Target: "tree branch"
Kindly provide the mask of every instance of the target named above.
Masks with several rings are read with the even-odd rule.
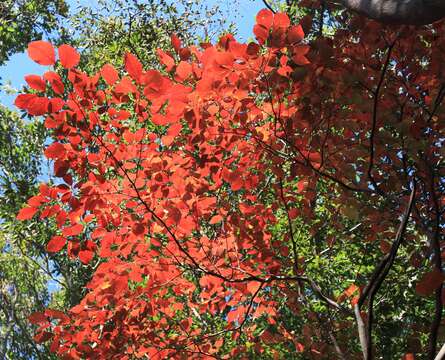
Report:
[[[354,310],[355,310],[357,322],[364,359],[368,360],[372,358],[372,337],[373,311],[374,299],[383,282],[388,274],[395,260],[399,248],[403,240],[404,235],[413,206],[416,192],[416,182],[414,179],[412,186],[409,202],[403,216],[397,232],[395,241],[392,245],[390,252],[383,258],[372,276],[370,281],[363,291]],[[362,321],[361,317],[359,318],[361,307],[364,303],[369,294],[368,313],[368,317],[367,326],[363,329]],[[363,349],[364,341],[366,340],[365,347]],[[364,334],[360,333],[364,331]]]
[[[392,24],[415,25],[424,25],[432,23],[445,17],[445,1],[441,0],[341,0],[341,4],[348,9],[359,13],[369,18],[385,23]]]
[[[368,343],[365,324],[361,315],[360,310],[359,304],[354,305],[354,312],[356,319],[359,336],[360,343],[363,355],[364,360],[369,360],[369,357],[367,351],[367,343]]]
[[[271,11],[274,13],[275,13],[275,11],[272,7],[268,2],[267,0],[263,0],[264,5]]]
[[[342,6],[350,10],[358,13],[364,16],[386,24],[403,25],[428,25],[445,17],[445,1],[441,0],[329,0],[329,3]],[[298,0],[294,0],[294,4],[298,3]]]
[[[433,263],[434,267],[438,272],[442,272],[441,245],[440,246],[441,228],[440,211],[439,200],[437,196],[434,184],[435,182],[435,174],[431,164],[426,157],[425,162],[428,169],[430,177],[429,181],[430,193],[433,206],[433,212],[435,216],[434,223],[434,233],[431,240],[431,244],[433,253]],[[442,317],[443,308],[442,297],[442,291],[443,285],[441,284],[435,291],[435,306],[434,317],[431,326],[428,348],[428,359],[433,360],[435,357],[437,346],[438,333]]]
[[[390,62],[392,51],[395,44],[395,40],[388,48],[385,62],[381,71],[380,78],[375,91],[373,93],[373,104],[372,123],[369,142],[369,147],[370,157],[368,169],[367,171],[368,177],[377,193],[384,195],[372,174],[372,170],[374,165],[375,151],[375,134],[377,125],[378,109],[378,105],[379,101],[380,93],[388,67]]]

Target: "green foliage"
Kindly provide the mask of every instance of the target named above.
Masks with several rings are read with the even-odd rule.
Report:
[[[108,63],[120,66],[126,52],[130,52],[137,56],[145,65],[156,62],[156,48],[170,48],[170,36],[177,33],[186,44],[196,40],[208,41],[210,38],[214,38],[228,27],[226,19],[218,6],[209,7],[204,1],[200,0],[187,1],[183,0],[173,2],[164,0],[150,0],[146,1],[134,0],[129,1],[123,0],[112,1],[106,0],[98,0],[98,7],[83,6],[71,17],[70,22],[76,35],[72,42],[82,49],[84,54],[83,59],[89,64],[84,64],[84,68],[94,71],[100,68],[103,64]]]
[[[12,54],[23,51],[29,42],[33,40],[39,39],[44,35],[49,35],[60,26],[60,18],[68,15],[68,6],[64,0],[3,0],[0,4],[0,65],[6,62]]]
[[[0,358],[14,359],[38,357],[42,350],[35,345],[32,339],[33,335],[33,330],[29,325],[27,317],[30,313],[40,310],[47,306],[50,298],[47,286],[48,276],[42,269],[42,264],[30,255],[34,253],[28,242],[30,238],[37,242],[45,233],[39,230],[34,222],[27,225],[15,220],[16,213],[22,207],[29,196],[33,195],[36,189],[36,180],[40,171],[41,153],[45,132],[43,126],[37,121],[27,123],[19,118],[17,114],[1,106],[0,113],[0,265]]]

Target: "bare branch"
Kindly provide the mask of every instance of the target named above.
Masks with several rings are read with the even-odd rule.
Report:
[[[372,173],[374,163],[375,153],[375,135],[377,124],[378,111],[378,107],[380,95],[380,91],[382,87],[387,70],[390,62],[392,51],[395,44],[395,40],[388,48],[385,62],[382,68],[380,78],[375,91],[373,93],[373,105],[372,122],[369,143],[369,147],[370,157],[369,164],[367,172],[369,178],[374,188],[380,195],[384,195],[382,191],[375,180]]]
[[[264,5],[271,11],[274,13],[275,13],[275,11],[272,7],[268,2],[267,0],[263,0]]]

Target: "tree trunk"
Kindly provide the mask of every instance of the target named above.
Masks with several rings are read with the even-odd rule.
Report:
[[[429,24],[445,17],[445,0],[340,0],[343,5],[347,8],[368,17],[384,23],[392,24],[421,25]]]

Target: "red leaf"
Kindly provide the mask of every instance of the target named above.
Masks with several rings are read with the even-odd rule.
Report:
[[[41,323],[47,322],[48,320],[44,313],[40,312],[34,312],[28,316],[28,319],[32,324],[37,325]]]
[[[179,80],[182,81],[186,80],[191,74],[192,72],[192,66],[188,63],[184,61],[181,61],[178,65],[176,69],[176,74]]]
[[[419,295],[424,296],[429,296],[442,284],[445,279],[445,275],[435,268],[434,270],[423,275],[419,281],[416,286],[416,291]]]
[[[44,97],[40,97],[34,94],[21,94],[16,97],[15,104],[18,108],[26,110],[31,115],[39,116],[44,114],[48,112],[48,108],[49,102],[48,98]]]
[[[66,242],[66,238],[59,236],[53,236],[47,245],[47,251],[50,252],[58,252],[65,246]]]
[[[260,45],[264,44],[269,34],[269,30],[264,27],[260,25],[255,25],[253,31],[257,40]]]
[[[44,313],[46,316],[57,319],[64,320],[69,320],[69,318],[66,314],[61,311],[53,309],[46,309]]]
[[[158,48],[157,53],[161,63],[165,66],[167,71],[171,71],[175,64],[174,59],[169,55],[163,51],[159,49]]]
[[[140,82],[141,77],[143,70],[142,64],[139,61],[134,55],[130,53],[126,53],[125,56],[125,68],[128,73],[135,81]]]
[[[32,218],[37,211],[38,209],[34,207],[25,207],[20,210],[16,218],[18,220],[28,220]]]
[[[173,47],[178,54],[181,47],[181,41],[178,36],[177,37],[174,33],[172,36],[171,34],[171,42]]]
[[[163,126],[169,124],[169,118],[166,116],[162,114],[156,113],[158,114],[153,114],[152,118],[151,120],[153,124]]]
[[[300,24],[295,26],[292,26],[289,28],[287,36],[288,38],[289,43],[293,44],[298,43],[302,41],[304,37],[304,32]]]
[[[28,53],[29,57],[37,63],[41,65],[55,65],[55,52],[54,48],[50,43],[45,41],[40,40],[38,41],[34,41],[28,44]]]
[[[65,104],[65,102],[60,98],[52,98],[49,100],[48,111],[50,113],[56,113],[62,109]]]
[[[74,48],[69,45],[65,44],[62,44],[58,49],[59,58],[61,63],[64,68],[69,69],[73,68],[73,67],[77,66],[80,60],[80,56],[79,54]]]
[[[76,224],[69,227],[67,227],[62,230],[62,234],[65,236],[75,236],[80,234],[83,230],[83,225],[79,224]]]
[[[240,176],[236,176],[231,182],[231,187],[233,191],[237,191],[241,189],[244,185],[244,181],[243,180]]]
[[[277,13],[274,15],[273,22],[273,27],[276,28],[285,28],[289,27],[290,23],[290,20],[286,13]]]
[[[49,99],[45,97],[35,97],[30,101],[28,105],[27,110],[30,115],[38,116],[46,114],[48,112],[49,104]]]
[[[28,86],[35,90],[40,91],[45,91],[46,89],[46,83],[40,76],[36,75],[27,75],[26,77],[25,75],[25,80],[28,84]]]
[[[293,55],[292,59],[296,64],[301,66],[306,65],[310,63],[308,59],[303,55],[299,54],[298,54],[294,56]]]
[[[64,93],[64,85],[62,81],[62,80],[58,74],[52,71],[47,71],[43,76],[51,85],[55,93],[61,95]]]
[[[266,9],[261,9],[258,13],[256,17],[256,21],[258,25],[261,25],[268,30],[272,27],[274,20],[274,15],[270,10]]]
[[[14,103],[19,109],[27,109],[31,101],[37,97],[37,95],[33,94],[21,94],[17,96]]]
[[[101,75],[107,83],[110,86],[116,83],[119,78],[119,75],[116,69],[112,66],[108,64],[107,64],[102,67],[101,72],[100,70]]]
[[[80,250],[78,256],[80,260],[83,264],[88,264],[93,258],[94,254],[95,253],[89,250],[82,250],[81,252]]]
[[[132,230],[135,235],[140,235],[144,234],[145,230],[145,226],[143,224],[137,223],[139,224],[135,224],[135,225],[132,229]]]
[[[34,196],[30,198],[29,198],[27,202],[29,206],[34,207],[39,207],[44,201],[44,197],[40,195],[36,195],[38,196]]]
[[[115,87],[115,92],[120,94],[124,94],[125,95],[131,93],[136,93],[137,91],[137,89],[135,85],[134,85],[129,77],[124,77]]]
[[[66,152],[63,144],[56,142],[48,146],[44,152],[45,156],[49,159],[52,159],[63,158]]]
[[[297,352],[304,352],[304,345],[298,342],[295,342],[295,344]]]
[[[53,335],[52,333],[47,331],[42,331],[44,332],[40,332],[34,336],[34,341],[35,339],[36,343],[41,343],[45,342],[53,337]]]

